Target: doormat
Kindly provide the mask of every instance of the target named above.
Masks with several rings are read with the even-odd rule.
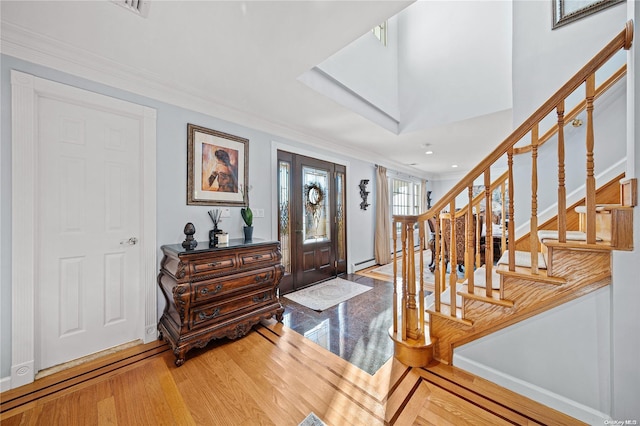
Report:
[[[326,426],[325,423],[312,412],[303,420],[303,421],[299,423],[299,426]]]
[[[340,278],[335,278],[283,296],[292,301],[316,311],[322,311],[372,289],[372,287],[345,280]]]

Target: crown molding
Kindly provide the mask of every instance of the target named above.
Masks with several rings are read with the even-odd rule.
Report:
[[[236,109],[217,99],[207,99],[197,94],[199,90],[179,82],[164,80],[157,74],[114,61],[94,53],[43,35],[6,21],[1,21],[2,31],[0,35],[0,53],[88,80],[183,108],[228,121],[280,137],[310,145],[320,149],[334,151],[350,157],[379,164],[380,159],[369,152],[351,149],[290,126],[268,120],[263,117]],[[409,173],[416,174],[417,170],[398,163],[386,161],[391,168]]]

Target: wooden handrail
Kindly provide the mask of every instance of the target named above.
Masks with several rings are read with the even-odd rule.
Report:
[[[627,65],[623,64],[621,67],[596,89],[595,98],[593,99],[598,99],[601,95],[607,91],[616,83],[622,79],[626,75]],[[583,99],[569,112],[565,114],[565,126],[569,123],[586,108],[586,100]],[[542,136],[540,138],[538,148],[552,138],[558,131],[558,126],[554,125]],[[531,144],[523,147],[514,147],[514,154],[518,155],[531,152],[532,148]]]
[[[455,197],[460,193],[488,168],[498,160],[530,131],[532,127],[541,121],[562,101],[586,81],[587,77],[598,69],[620,49],[630,47],[633,39],[633,23],[630,19],[626,24],[625,29],[618,34],[565,84],[557,91],[540,107],[530,116],[495,149],[467,174],[428,210],[417,217],[420,222],[435,216],[449,204],[451,199]]]

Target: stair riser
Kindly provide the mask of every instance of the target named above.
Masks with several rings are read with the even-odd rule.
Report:
[[[550,275],[560,277],[571,277],[572,280],[581,280],[593,276],[595,270],[600,275],[611,275],[611,251],[604,252],[584,251],[572,249],[565,249],[557,247],[549,247],[547,251],[548,273]]]

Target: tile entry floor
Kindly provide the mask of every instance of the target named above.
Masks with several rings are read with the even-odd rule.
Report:
[[[347,274],[341,278],[372,287],[373,289],[321,312],[316,312],[281,296],[281,303],[285,308],[283,324],[372,375],[393,355],[393,343],[388,334],[388,330],[392,325],[392,305],[393,283],[354,274]]]

